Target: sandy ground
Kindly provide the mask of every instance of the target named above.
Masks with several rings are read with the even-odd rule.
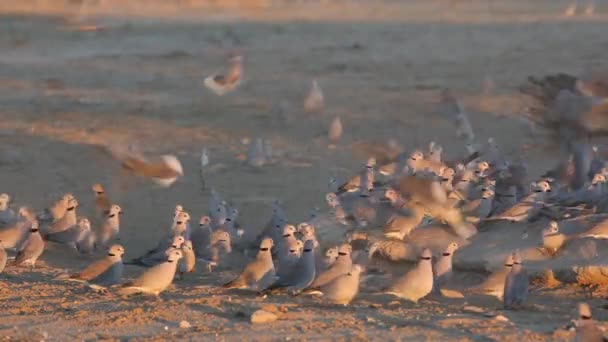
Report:
[[[551,151],[521,149],[527,141],[525,127],[509,116],[518,110],[516,88],[527,76],[562,71],[578,74],[587,66],[605,66],[607,14],[566,18],[562,13],[567,2],[540,1],[463,1],[341,2],[323,5],[317,3],[270,7],[250,5],[240,10],[197,6],[186,9],[128,5],[118,10],[108,2],[78,10],[57,8],[42,0],[36,5],[0,5],[0,149],[1,191],[13,194],[16,203],[43,209],[53,195],[70,190],[80,199],[79,215],[91,214],[91,183],[108,183],[112,198],[125,209],[121,235],[129,259],[151,247],[169,226],[174,205],[181,202],[195,218],[206,212],[207,194],[201,193],[197,162],[202,145],[210,150],[212,163],[207,182],[240,208],[242,223],[252,236],[270,216],[270,201],[281,198],[294,222],[300,222],[314,206],[322,207],[329,176],[345,179],[366,158],[365,145],[395,138],[409,148],[425,146],[432,138],[444,145],[449,157],[465,153],[449,124],[437,116],[435,102],[440,87],[449,87],[464,98],[481,141],[493,135],[511,155],[528,159],[533,175],[554,164],[555,156]],[[377,295],[364,283],[362,294],[348,307],[329,306],[314,298],[275,296],[264,299],[248,293],[222,290],[216,286],[230,279],[240,267],[239,262],[208,275],[201,269],[162,295],[162,300],[138,298],[128,300],[92,293],[81,287],[52,280],[61,270],[79,270],[93,259],[50,244],[42,258],[44,266],[35,270],[8,268],[0,277],[0,340],[167,340],[236,339],[439,340],[566,340],[571,336],[565,329],[575,314],[575,302],[589,300],[599,321],[608,318],[599,294],[570,285],[551,289],[534,288],[529,311],[499,313],[509,318],[507,323],[485,315],[500,308],[499,301],[482,297],[426,299],[414,306]],[[177,153],[185,167],[186,176],[169,189],[160,189],[142,181],[120,185],[116,173],[94,146],[117,141],[132,143],[148,154]],[[245,55],[245,84],[235,93],[218,98],[202,87],[203,76],[222,70],[231,52]],[[269,137],[280,157],[278,163],[256,171],[242,165],[243,138]],[[301,106],[313,78],[320,80],[328,105],[322,114],[306,114]],[[338,114],[342,119],[346,133],[336,149],[327,149],[326,126]],[[253,327],[247,319],[256,308],[281,311],[279,322]],[[459,273],[454,286],[461,289],[483,279],[481,274]],[[492,94],[481,95],[482,81],[489,75],[497,86]],[[141,270],[128,267],[126,277],[136,276]],[[188,320],[192,328],[178,328],[181,320]],[[481,307],[484,313],[473,312],[467,306]]]

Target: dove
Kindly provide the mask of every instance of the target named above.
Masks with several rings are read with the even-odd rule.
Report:
[[[415,151],[411,153],[410,158],[407,163],[407,165],[414,173],[426,171],[430,171],[437,175],[441,175],[447,166],[440,162],[432,161],[434,160],[425,159],[423,152],[419,150],[415,150]]]
[[[82,230],[82,234],[79,239],[76,243],[76,248],[80,253],[87,254],[92,254],[96,247],[96,237],[95,233],[91,229],[91,225],[89,219],[84,218],[79,221],[79,224]]]
[[[272,285],[267,288],[267,291],[281,288],[285,289],[288,293],[294,294],[298,294],[304,289],[310,286],[315,278],[314,241],[309,240],[304,243],[304,248],[302,254],[297,263],[293,266],[292,271],[284,276],[279,277]]]
[[[363,269],[362,265],[354,264],[348,272],[335,278],[327,284],[320,287],[320,292],[322,293],[323,299],[335,304],[344,305],[344,306],[348,305],[359,292],[360,278]]]
[[[124,266],[122,261],[122,257],[124,254],[124,248],[120,245],[111,245],[104,257],[94,262],[81,271],[77,273],[70,275],[68,279],[70,280],[84,282],[95,289],[102,289],[119,283],[122,277]]]
[[[326,196],[326,200],[331,210],[332,218],[338,223],[342,225],[348,225],[348,222],[346,221],[347,215],[345,211],[335,193],[328,193]]]
[[[566,236],[559,232],[559,227],[557,221],[550,221],[549,226],[542,231],[541,242],[541,247],[545,250],[551,255],[555,255],[558,250],[562,247],[566,240]]]
[[[44,235],[60,232],[67,230],[77,224],[77,218],[76,209],[79,205],[77,199],[73,198],[68,201],[69,204],[66,210],[64,215],[58,220],[51,223],[47,226],[43,227],[42,231]]]
[[[280,277],[286,276],[292,272],[293,268],[298,262],[301,256],[303,245],[303,241],[295,239],[290,239],[284,250],[278,254],[277,263],[276,261],[277,276]]]
[[[292,248],[296,240],[295,234],[297,230],[293,225],[288,224],[282,227],[282,236],[278,243],[276,247],[277,255],[281,258],[289,253],[289,249]]]
[[[526,221],[537,215],[542,208],[548,192],[551,192],[551,188],[548,182],[544,181],[540,181],[535,184],[536,188],[533,193],[524,198],[516,204],[500,214],[484,219],[487,220],[507,220],[513,222],[521,222]]]
[[[349,244],[344,244],[339,247],[338,256],[334,263],[326,270],[322,272],[320,272],[314,281],[310,284],[310,288],[312,289],[320,287],[328,283],[337,277],[344,274],[348,273],[351,269],[353,264],[351,256],[352,252],[352,246]]]
[[[237,228],[237,222],[236,222],[239,212],[237,208],[229,208],[224,224],[222,228],[230,234],[231,239],[235,240],[239,238],[244,234],[244,230],[240,228]]]
[[[600,342],[605,341],[604,334],[603,332],[597,324],[597,322],[593,319],[590,307],[587,303],[578,303],[578,319],[574,322],[576,333],[573,342]]]
[[[452,263],[453,255],[457,248],[459,247],[457,243],[450,243],[442,253],[442,254],[434,265],[433,270],[434,277],[433,282],[433,291],[438,294],[452,276]]]
[[[154,183],[162,187],[169,187],[179,178],[184,176],[183,168],[181,163],[177,157],[173,155],[162,155],[156,160],[149,160],[140,154],[120,146],[107,146],[106,149],[113,158],[120,162],[122,168],[127,171],[136,176],[149,179]]]
[[[329,127],[328,134],[328,138],[331,145],[329,146],[335,146],[341,138],[343,131],[342,123],[340,117],[336,116],[332,121]]]
[[[480,198],[469,202],[462,206],[461,210],[466,219],[470,221],[475,223],[479,221],[479,219],[484,219],[488,217],[492,209],[493,200],[494,196],[494,191],[490,189],[485,189],[482,193]]]
[[[318,269],[320,273],[328,269],[336,261],[338,256],[339,248],[338,246],[334,246],[329,248],[328,248],[325,253],[324,257],[322,261],[322,267]]]
[[[125,263],[129,264],[147,267],[151,267],[159,264],[165,261],[169,252],[174,249],[180,249],[185,241],[184,237],[180,235],[177,235],[172,238],[171,244],[164,249],[160,249],[156,248],[148,252],[142,256]]]
[[[443,148],[435,142],[431,141],[429,144],[429,148],[428,159],[429,160],[436,163],[441,163],[442,161],[442,156]]]
[[[194,272],[195,266],[196,258],[191,241],[187,240],[182,244],[181,249],[183,257],[179,262],[179,270],[180,278],[182,278],[185,273],[190,273]]]
[[[18,212],[18,217],[17,221],[10,226],[0,229],[0,240],[3,241],[4,248],[11,249],[18,249],[22,244],[27,237],[30,226],[32,225],[31,216],[27,208],[21,208]]]
[[[238,277],[222,286],[225,288],[245,288],[257,291],[261,291],[265,289],[276,280],[275,270],[271,254],[271,249],[273,245],[273,242],[271,238],[264,238],[260,244],[256,258],[248,264],[245,267]]]
[[[263,139],[261,138],[255,138],[250,144],[247,156],[247,163],[249,166],[258,168],[263,166],[267,163],[266,152],[265,154]]]
[[[9,207],[10,201],[10,196],[3,192],[0,196],[0,228],[6,227],[16,222],[17,217],[14,211]]]
[[[231,238],[229,233],[225,231],[221,230],[216,230],[211,235],[209,244],[205,250],[205,253],[201,260],[208,264],[208,268],[210,271],[212,266],[216,266],[219,264],[221,257],[232,252]]]
[[[121,207],[117,205],[112,205],[109,210],[104,219],[100,228],[99,235],[99,239],[102,246],[106,246],[112,240],[118,237],[119,232],[120,228],[120,220],[119,215],[123,214]]]
[[[21,247],[17,252],[14,264],[18,266],[23,265],[28,265],[34,268],[37,260],[42,254],[44,251],[45,243],[39,231],[38,221],[34,221],[31,225],[27,238]]]
[[[214,93],[219,96],[222,96],[235,90],[241,83],[243,71],[243,57],[239,55],[229,58],[230,70],[226,75],[216,74],[208,76],[204,80],[204,85]]]
[[[608,219],[604,219],[596,224],[586,231],[578,235],[582,238],[589,237],[597,239],[608,239]]]
[[[415,268],[414,268],[402,276],[384,292],[416,303],[419,301],[418,300],[428,295],[433,290],[433,285],[432,254],[429,249],[424,249],[420,257],[420,260]]]
[[[502,300],[504,291],[505,281],[506,278],[511,271],[513,264],[513,254],[509,253],[506,257],[504,263],[504,267],[496,271],[491,274],[480,284],[471,289],[472,292],[482,293],[494,296]]]
[[[309,93],[304,102],[304,110],[307,112],[317,112],[322,110],[324,106],[324,96],[322,90],[318,84],[317,80],[313,80],[311,88]]]
[[[171,235],[176,235],[178,234],[184,236],[185,239],[188,240],[190,239],[191,229],[189,224],[190,216],[187,212],[183,210],[183,207],[179,206],[181,209],[180,211],[175,213],[172,225],[171,231]]]
[[[70,206],[70,202],[75,198],[71,193],[66,193],[60,198],[56,201],[48,208],[44,209],[41,213],[38,214],[36,218],[41,226],[42,225],[53,223],[61,219],[65,215],[67,210]]]
[[[76,249],[76,244],[84,238],[86,234],[90,232],[90,221],[86,218],[79,219],[77,224],[65,230],[53,233],[49,233],[43,236],[46,241],[51,241],[57,243],[69,245]]]
[[[5,250],[3,242],[0,239],[0,274],[2,273],[7,263],[7,259],[8,259],[6,250]]]
[[[521,308],[528,294],[529,280],[527,272],[523,269],[521,257],[518,251],[513,254],[513,265],[505,280],[503,295],[503,303],[505,309],[514,309]]]
[[[365,186],[368,190],[373,188],[373,183],[374,179],[373,174],[373,170],[376,165],[376,161],[374,157],[371,157],[367,159],[366,163],[360,173],[350,179],[345,183],[338,188],[337,196],[345,192],[352,192],[360,189]]]
[[[101,184],[97,183],[91,186],[94,193],[95,199],[95,208],[96,212],[99,217],[104,217],[110,209],[112,204],[110,200],[105,191],[104,187]]]
[[[384,226],[384,236],[390,238],[395,238],[401,240],[403,240],[405,236],[408,236],[422,221],[425,214],[424,209],[420,206],[416,204],[413,204],[410,206],[411,210],[410,216],[394,215],[388,220]]]
[[[199,227],[192,230],[191,240],[196,257],[203,257],[205,250],[209,244],[212,232],[210,225],[211,220],[210,220],[209,216],[202,216],[199,221]]]
[[[182,251],[178,249],[172,249],[167,252],[167,260],[147,270],[137,278],[132,281],[126,283],[117,291],[119,295],[126,296],[137,293],[151,294],[157,296],[162,292],[169,287],[173,280],[176,272],[178,263],[182,256]]]

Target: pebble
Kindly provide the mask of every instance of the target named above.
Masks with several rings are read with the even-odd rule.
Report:
[[[277,320],[279,318],[276,314],[262,310],[257,310],[252,314],[251,319],[251,323],[255,324],[259,324],[272,322]]]
[[[180,328],[187,329],[192,327],[190,323],[188,321],[184,320],[182,320],[181,322],[180,320],[179,326]]]

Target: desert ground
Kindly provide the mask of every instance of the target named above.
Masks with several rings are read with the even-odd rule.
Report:
[[[78,215],[92,215],[91,183],[105,183],[112,198],[124,208],[121,236],[128,260],[153,247],[169,226],[175,204],[182,203],[195,219],[206,213],[209,194],[201,190],[198,161],[202,146],[209,150],[211,163],[205,181],[241,210],[239,220],[252,237],[270,217],[270,202],[281,199],[293,223],[303,221],[314,206],[325,210],[324,198],[330,176],[344,180],[366,161],[368,145],[394,138],[409,149],[426,146],[432,139],[442,144],[448,156],[462,156],[466,150],[449,123],[437,114],[437,99],[441,88],[450,88],[464,100],[480,142],[493,136],[512,157],[527,160],[532,175],[538,175],[557,161],[556,150],[528,147],[534,140],[516,115],[521,109],[517,88],[528,76],[565,71],[576,75],[589,67],[606,67],[608,4],[592,15],[563,16],[567,1],[361,1],[231,3],[104,1],[65,5],[60,1],[28,1],[0,4],[0,192],[12,193],[15,203],[43,210],[57,193],[72,192],[79,200]],[[113,294],[96,294],[79,285],[53,280],[60,272],[80,270],[94,258],[49,243],[36,270],[8,267],[0,276],[0,340],[16,341],[129,340],[309,340],[549,341],[568,340],[572,335],[568,328],[579,301],[588,300],[598,321],[608,320],[602,290],[565,284],[549,290],[533,286],[528,311],[502,311],[499,300],[480,296],[423,299],[416,305],[377,295],[364,283],[361,294],[347,307],[328,305],[320,299],[279,295],[263,298],[247,292],[223,290],[219,285],[231,279],[242,265],[242,259],[208,274],[201,268],[175,284],[158,299],[142,297],[123,299]],[[110,143],[133,144],[149,156],[175,152],[185,167],[185,176],[168,189],[140,180],[124,180],[96,146]],[[204,76],[225,70],[229,56],[244,55],[244,84],[235,92],[219,98],[202,85]],[[249,141],[257,137],[271,139],[278,162],[256,170],[243,164]],[[305,113],[302,104],[313,79],[317,79],[327,99],[322,113]],[[335,116],[341,116],[345,134],[335,149],[328,149],[327,126]],[[248,316],[259,308],[280,313],[278,322],[252,326]],[[458,271],[453,286],[461,289],[480,281],[484,274]],[[483,92],[484,80],[491,78],[496,86],[489,92]],[[142,270],[128,266],[125,277],[132,278]],[[179,328],[184,319],[191,327]]]

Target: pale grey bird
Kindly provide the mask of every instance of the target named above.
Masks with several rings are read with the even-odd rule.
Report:
[[[421,255],[417,266],[402,276],[384,292],[416,303],[419,301],[418,300],[428,295],[433,290],[433,285],[432,254],[429,249],[424,249]]]
[[[79,204],[75,198],[73,198],[68,201],[69,206],[66,209],[65,213],[60,219],[49,224],[43,227],[42,231],[44,235],[60,232],[67,230],[76,225],[77,225],[77,215],[76,210]]]
[[[445,164],[431,160],[425,158],[423,152],[419,150],[415,150],[415,151],[411,153],[410,158],[407,163],[408,168],[414,173],[425,172],[431,172],[436,175],[441,175],[447,167]]]
[[[433,270],[434,277],[433,282],[433,292],[440,293],[440,291],[450,279],[452,276],[452,261],[454,252],[459,248],[458,244],[454,242],[448,245],[434,265]]]
[[[117,205],[112,205],[109,210],[104,219],[101,225],[99,233],[99,239],[101,246],[107,246],[112,240],[117,238],[120,230],[120,215],[123,213],[121,207]]]
[[[11,199],[9,195],[3,192],[0,196],[0,229],[11,225],[16,222],[17,218],[18,218],[14,211],[9,207],[10,201]]]
[[[196,257],[193,248],[191,241],[187,240],[182,244],[181,249],[183,256],[179,263],[179,272],[180,278],[184,278],[183,277],[185,273],[190,273],[194,272],[195,268]]]
[[[312,240],[308,240],[304,244],[302,255],[290,273],[277,279],[267,290],[284,289],[289,293],[293,294],[297,294],[310,285],[315,278],[314,244]]]
[[[32,225],[33,215],[27,208],[20,208],[17,221],[10,226],[0,229],[0,240],[3,241],[4,247],[8,249],[18,249],[23,243],[27,237],[29,230]]]
[[[83,230],[83,234],[80,239],[76,243],[76,248],[80,253],[87,254],[92,254],[96,247],[97,240],[95,232],[91,229],[91,225],[89,219],[83,219],[79,221],[79,223]]]
[[[358,174],[351,178],[345,183],[338,187],[338,190],[335,195],[339,195],[345,192],[351,192],[359,190],[364,187],[368,190],[373,188],[374,176],[373,171],[376,166],[376,160],[373,156],[367,159],[367,160],[363,168]]]
[[[280,277],[286,276],[292,272],[294,266],[298,263],[301,256],[304,243],[300,240],[295,239],[291,240],[291,238],[283,251],[277,254],[276,266],[277,272],[277,276]]]
[[[506,257],[504,261],[504,265],[502,269],[497,270],[489,275],[482,283],[472,288],[471,292],[477,293],[481,293],[497,297],[498,299],[502,300],[505,286],[505,281],[513,266],[513,254],[509,253]]]
[[[124,248],[120,245],[112,245],[108,250],[106,255],[101,259],[94,262],[78,273],[73,274],[69,276],[69,280],[79,281],[87,283],[91,287],[98,290],[102,290],[105,288],[119,283],[122,277],[124,268],[122,260],[122,256],[124,255]]]
[[[410,208],[410,215],[406,216],[402,215],[393,215],[385,224],[383,229],[384,231],[384,236],[390,238],[394,238],[402,240],[411,233],[414,229],[420,225],[425,215],[425,211],[423,207],[414,203],[409,206]]]
[[[578,303],[578,319],[574,322],[576,333],[573,342],[599,342],[606,341],[605,337],[603,332],[597,324],[597,322],[593,319],[591,309],[587,303]]]
[[[264,150],[263,138],[255,138],[250,144],[247,156],[247,165],[254,167],[260,167],[264,166],[267,162],[266,154]]]
[[[497,215],[484,219],[487,220],[507,220],[513,222],[522,222],[527,221],[537,215],[544,206],[547,193],[551,193],[551,187],[547,181],[540,181],[535,184],[534,192],[524,198],[512,207]]]
[[[204,252],[209,244],[212,232],[210,225],[211,219],[207,216],[202,216],[199,221],[199,227],[192,230],[191,239],[194,251],[196,256],[200,258],[204,256]]]
[[[237,219],[239,214],[238,208],[227,208],[227,214],[224,225],[221,228],[230,234],[232,240],[236,240],[241,238],[244,233],[243,229],[238,227]]]
[[[304,102],[304,110],[307,112],[317,112],[322,110],[324,106],[324,97],[323,92],[317,81],[313,79],[311,88],[309,93]]]
[[[180,235],[172,237],[171,244],[164,249],[158,250],[156,248],[137,258],[136,258],[124,263],[126,264],[142,266],[147,267],[151,267],[163,262],[166,261],[169,252],[174,249],[180,249],[185,241],[184,237]]]
[[[230,69],[226,75],[218,74],[210,75],[204,79],[204,85],[214,93],[219,96],[222,96],[235,90],[241,83],[243,72],[243,57],[239,55],[229,58]]]
[[[443,149],[440,145],[433,141],[429,142],[429,147],[428,160],[438,163],[442,163],[442,155]]]
[[[248,264],[245,267],[238,277],[222,286],[225,288],[247,288],[252,290],[259,291],[266,289],[271,284],[276,281],[275,269],[274,266],[271,253],[273,242],[271,238],[264,238],[261,243],[256,258]]]
[[[362,265],[354,264],[348,272],[335,278],[328,283],[320,287],[320,292],[322,293],[324,302],[326,300],[332,303],[346,306],[352,301],[359,292],[360,278],[363,269]]]
[[[313,289],[318,288],[328,283],[337,277],[344,274],[348,273],[351,269],[353,264],[352,259],[352,246],[349,244],[344,244],[339,247],[338,256],[334,263],[330,267],[324,271],[319,273],[318,275],[310,285],[310,288]]]
[[[494,191],[490,189],[487,189],[482,192],[481,197],[475,200],[469,202],[462,206],[461,209],[463,213],[467,220],[474,223],[479,222],[480,219],[484,219],[488,217],[492,209],[494,196]]]
[[[331,210],[332,218],[338,223],[345,225],[349,225],[346,219],[347,215],[340,201],[335,193],[328,193],[326,196],[326,200]]]
[[[211,188],[210,195],[208,205],[208,215],[211,221],[210,224],[212,229],[216,229],[224,224],[227,216],[227,211],[226,207],[225,202],[217,191]]]
[[[91,188],[94,193],[95,201],[94,201],[97,218],[104,218],[108,211],[110,210],[112,203],[107,194],[104,188],[101,184],[97,183],[93,184]]]
[[[322,272],[328,269],[336,261],[338,256],[339,248],[338,246],[335,246],[328,248],[325,253],[324,257],[322,261],[322,267],[317,270],[320,272]]]
[[[0,239],[0,273],[2,273],[7,263],[8,258],[7,257],[7,253],[4,247],[4,245],[2,241]]]
[[[528,295],[529,279],[527,272],[523,269],[522,260],[519,252],[516,251],[513,255],[513,266],[510,271],[505,280],[503,296],[504,309],[516,309],[521,308]]]
[[[228,232],[221,230],[217,230],[212,233],[210,239],[209,245],[208,245],[204,255],[200,260],[207,264],[208,270],[211,270],[212,266],[217,266],[220,262],[222,257],[232,252],[232,246],[230,234]]]
[[[336,116],[332,121],[330,124],[328,131],[328,137],[330,144],[335,146],[337,144],[341,137],[343,132],[343,128],[341,120],[339,116]]]
[[[31,225],[27,238],[21,247],[17,252],[14,264],[18,266],[23,265],[28,265],[34,268],[37,260],[42,254],[44,251],[45,243],[39,231],[38,221],[34,221]]]
[[[59,220],[64,216],[67,210],[70,206],[70,202],[75,198],[71,193],[66,193],[41,212],[36,215],[36,219],[38,220],[40,225],[45,225],[50,224]]]
[[[166,261],[148,269],[135,280],[125,283],[117,292],[122,296],[138,293],[151,294],[157,296],[166,289],[167,289],[174,279],[178,263],[182,256],[181,250],[177,249],[168,250]]]
[[[566,241],[567,237],[559,231],[559,224],[555,221],[550,221],[549,226],[543,229],[541,236],[540,248],[541,247],[551,255],[555,255],[559,249],[563,246]]]
[[[45,240],[68,245],[76,249],[76,244],[84,238],[86,234],[90,232],[90,221],[86,218],[80,218],[76,224],[69,228],[58,232],[48,233],[44,236]]]
[[[283,226],[282,231],[281,239],[279,239],[276,248],[276,253],[279,259],[280,260],[288,254],[290,249],[294,248],[296,240],[295,234],[297,231],[296,227],[290,224],[288,224]]]

